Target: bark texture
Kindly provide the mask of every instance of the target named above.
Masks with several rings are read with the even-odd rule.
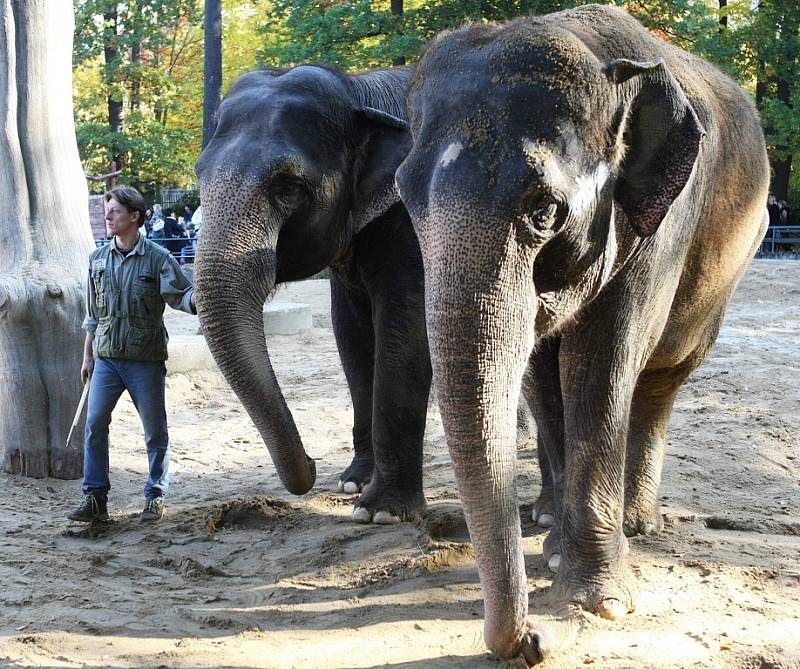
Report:
[[[93,245],[88,219],[86,183],[79,160],[74,131],[71,83],[71,54],[74,17],[70,3],[47,0],[0,0],[0,191],[3,213],[0,219],[0,437],[0,454],[4,471],[38,477],[76,478],[82,474],[81,424],[78,428],[77,449],[66,449],[65,441],[81,393],[80,370],[83,336],[81,325],[84,311],[83,280],[88,253]]]

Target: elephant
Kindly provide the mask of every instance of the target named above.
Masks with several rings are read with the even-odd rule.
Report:
[[[434,383],[463,508],[474,547],[485,604],[484,638],[492,652],[527,667],[551,653],[560,641],[550,627],[530,622],[515,478],[514,402],[525,380],[553,486],[556,519],[545,545],[546,556],[559,558],[549,597],[573,615],[579,609],[616,620],[634,609],[634,585],[627,565],[628,533],[657,531],[661,520],[657,503],[668,420],[678,388],[709,353],[730,298],[766,227],[769,171],[763,134],[752,101],[733,81],[705,61],[655,38],[622,9],[591,5],[539,17],[524,17],[505,24],[471,24],[436,37],[418,63],[407,102],[413,147],[396,172],[396,183],[419,239],[425,274],[425,307]]]
[[[262,307],[279,284],[309,277],[329,266],[331,272],[332,325],[354,408],[354,461],[340,476],[339,489],[349,493],[362,491],[352,515],[356,521],[388,524],[413,518],[426,508],[422,487],[422,445],[431,379],[425,320],[422,259],[410,219],[394,188],[394,172],[410,147],[410,135],[404,120],[404,100],[412,71],[401,67],[348,75],[329,67],[304,65],[286,69],[266,69],[245,74],[235,82],[221,105],[216,131],[196,163],[204,215],[195,274],[198,313],[205,338],[222,373],[244,405],[267,446],[280,479],[289,492],[300,495],[312,488],[316,473],[313,460],[308,457],[273,370],[263,332]]]

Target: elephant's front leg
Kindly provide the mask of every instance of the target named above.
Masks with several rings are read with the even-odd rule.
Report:
[[[372,412],[373,390],[374,344],[370,305],[365,296],[361,299],[346,288],[340,278],[333,272],[331,279],[331,306],[333,327],[338,350],[347,381],[354,409],[353,441],[354,453],[352,462],[339,477],[338,486],[339,490],[350,494],[360,492],[373,479],[374,459],[372,441]]]
[[[620,618],[634,609],[634,596],[627,561],[628,544],[622,530],[624,499],[624,478],[626,438],[631,400],[639,370],[636,362],[642,354],[636,345],[618,334],[617,339],[596,338],[585,332],[563,336],[559,355],[564,413],[564,476],[560,523],[561,529],[561,560],[552,591],[559,598],[610,619]],[[615,347],[603,346],[602,341],[615,341]]]
[[[426,508],[422,485],[422,447],[431,381],[431,369],[424,314],[421,266],[413,262],[415,249],[410,249],[410,264],[404,264],[399,253],[396,265],[389,265],[373,276],[370,288],[373,304],[375,340],[375,359],[372,420],[373,447],[376,460],[374,478],[356,503],[353,515],[354,520],[364,523],[390,524],[413,519]]]

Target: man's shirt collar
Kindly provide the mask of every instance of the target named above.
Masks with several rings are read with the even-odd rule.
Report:
[[[137,241],[132,250],[132,253],[142,255],[144,255],[145,237],[140,233],[139,233]],[[113,249],[117,252],[121,254],[121,252],[117,244],[116,237],[115,235],[112,240]]]

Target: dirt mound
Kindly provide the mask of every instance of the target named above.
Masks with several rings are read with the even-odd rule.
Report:
[[[284,501],[265,497],[248,500],[239,500],[228,503],[215,511],[207,518],[206,526],[209,533],[215,533],[223,528],[256,529],[270,528],[291,516],[294,511],[292,505]]]

